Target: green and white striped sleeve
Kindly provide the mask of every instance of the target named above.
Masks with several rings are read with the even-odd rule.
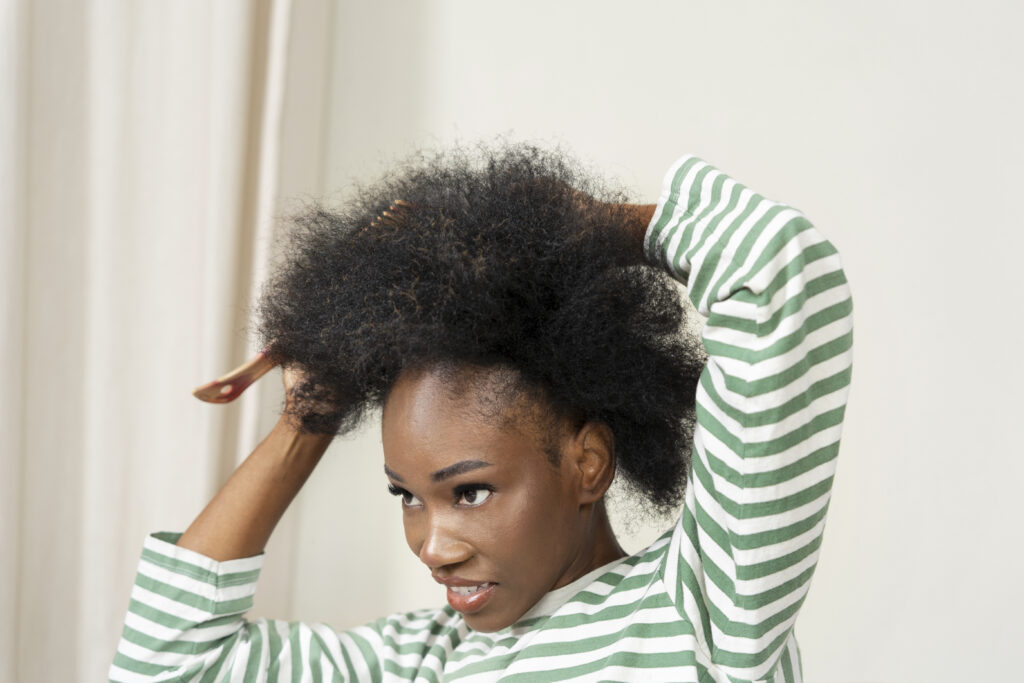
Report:
[[[707,321],[702,340],[710,358],[699,382],[693,456],[685,503],[663,570],[664,582],[680,612],[694,624],[700,644],[715,667],[737,681],[757,681],[779,673],[790,681],[799,662],[792,630],[816,565],[835,467],[852,366],[852,299],[836,250],[798,210],[760,196],[695,156],[685,156],[669,170],[660,202],[645,237],[645,253],[687,286],[690,299]]]
[[[379,654],[383,646],[381,634],[370,626],[339,633],[322,624],[310,624],[261,619],[247,621],[242,616],[252,605],[263,556],[218,562],[200,554],[174,545],[181,534],[161,533],[150,535],[145,543],[122,634],[109,674],[110,681],[204,681],[237,680],[253,681],[304,680],[380,680]]]

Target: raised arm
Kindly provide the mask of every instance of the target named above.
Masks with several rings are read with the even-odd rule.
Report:
[[[239,467],[177,542],[178,546],[192,550],[219,561],[248,557],[262,553],[272,531],[315,467],[332,440],[332,435],[307,434],[301,431],[286,417],[286,410],[268,435]],[[282,374],[287,397],[299,376],[294,368],[286,368]]]
[[[119,647],[109,674],[112,681],[174,680],[178,681],[221,680],[274,681],[313,676],[333,680],[369,680],[380,675],[377,653],[382,647],[380,632],[367,626],[338,634],[324,624],[307,624],[264,619],[249,621],[242,617],[252,605],[265,545],[278,521],[317,464],[333,437],[300,432],[288,417],[282,416],[269,434],[237,470],[184,534],[158,533],[146,540]],[[296,373],[285,370],[286,395],[295,382]]]
[[[799,211],[761,197],[700,159],[690,156],[679,160],[666,176],[665,189],[647,231],[644,246],[648,259],[665,267],[688,288],[689,297],[707,322],[702,338],[709,357],[698,388],[698,422],[685,504],[664,569],[665,583],[681,613],[693,623],[710,664],[736,680],[761,680],[781,669],[799,667],[792,629],[816,564],[834,471],[851,372],[852,300],[837,253]]]

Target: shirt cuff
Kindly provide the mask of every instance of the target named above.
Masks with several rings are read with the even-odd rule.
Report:
[[[145,541],[138,571],[137,584],[149,591],[177,603],[183,604],[211,615],[240,614],[251,608],[258,578],[263,564],[264,554],[225,561],[218,561],[194,551],[174,545],[182,533],[160,532],[150,535]]]
[[[673,232],[672,227],[678,225],[683,218],[681,214],[690,210],[690,199],[680,197],[681,181],[680,170],[685,166],[692,166],[697,162],[704,163],[700,158],[687,153],[675,161],[667,171],[663,179],[662,191],[657,203],[656,209],[646,230],[643,243],[645,255],[649,262],[663,267],[677,279],[685,284],[689,274],[688,270],[669,255],[669,242]]]

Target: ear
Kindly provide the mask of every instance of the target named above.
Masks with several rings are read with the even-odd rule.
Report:
[[[581,505],[598,502],[604,495],[614,478],[615,466],[614,433],[605,423],[596,421],[588,421],[581,427],[574,438],[570,449],[571,457],[569,458],[578,478],[578,500]]]

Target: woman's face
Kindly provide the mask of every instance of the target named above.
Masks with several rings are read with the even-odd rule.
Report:
[[[437,374],[403,375],[389,394],[383,413],[383,442],[386,476],[402,507],[405,535],[410,548],[429,569],[436,581],[447,586],[447,602],[463,615],[470,628],[489,633],[517,622],[546,592],[566,584],[590,570],[587,517],[581,511],[593,495],[584,492],[587,477],[573,457],[565,457],[555,466],[544,449],[544,441],[529,420],[514,421],[514,426],[486,418],[473,408],[482,397],[472,388],[455,398]],[[563,438],[563,451],[571,450],[573,434]]]

